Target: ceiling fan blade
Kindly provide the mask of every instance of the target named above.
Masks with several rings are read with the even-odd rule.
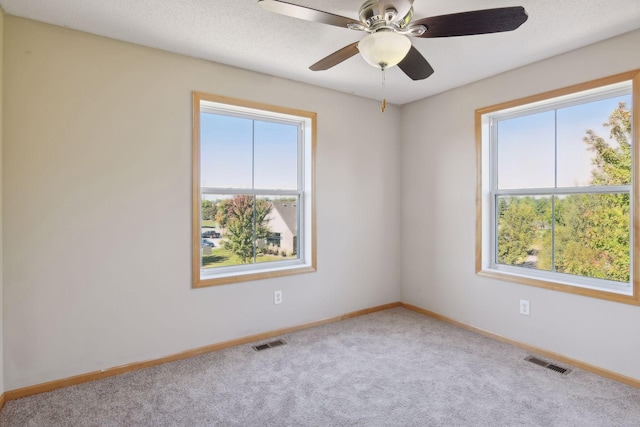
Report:
[[[412,25],[425,25],[428,30],[418,37],[424,38],[447,37],[494,33],[514,30],[527,20],[528,16],[524,8],[520,6],[479,10],[425,18],[412,22]]]
[[[435,72],[428,62],[416,48],[412,46],[405,58],[397,66],[408,76],[413,80],[420,80],[425,79]]]
[[[318,10],[278,0],[258,0],[258,4],[264,9],[279,14],[309,21],[317,22],[346,28],[350,24],[362,26],[361,22],[349,18]]]
[[[313,71],[321,71],[326,70],[336,65],[353,56],[359,52],[357,46],[359,42],[355,42],[347,46],[346,46],[322,59],[309,67]]]

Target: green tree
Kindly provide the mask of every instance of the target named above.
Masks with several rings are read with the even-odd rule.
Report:
[[[266,218],[273,207],[269,201],[262,199],[257,199],[252,196],[244,195],[238,195],[231,199],[226,200],[223,205],[225,212],[224,221],[227,228],[226,239],[223,246],[239,257],[242,263],[248,263],[253,260],[257,246],[257,240],[266,238],[269,232],[266,222]],[[218,212],[221,210],[219,205]]]
[[[502,213],[498,218],[498,262],[502,264],[515,265],[524,263],[533,242],[537,228],[536,225],[536,216],[533,205],[530,198],[524,198],[512,197],[501,206]]]
[[[555,265],[557,271],[589,277],[602,278],[627,282],[630,276],[630,203],[629,194],[608,194],[572,195],[562,199],[556,199],[556,204],[563,212],[555,217]],[[610,137],[617,142],[612,144],[591,130],[587,130],[584,140],[589,150],[594,152],[591,184],[600,186],[613,185],[626,185],[631,183],[631,111],[621,102],[604,125],[610,129]]]
[[[536,268],[590,277],[611,279],[626,282],[630,276],[630,204],[629,193],[605,193],[601,194],[575,194],[553,197],[553,216],[550,197],[533,198],[525,197],[501,198],[498,203],[498,263],[516,265],[524,263],[529,252],[538,250]],[[592,162],[594,166],[589,184],[594,186],[627,185],[631,183],[632,176],[631,129],[631,111],[623,102],[613,110],[604,126],[610,130],[610,139],[606,140],[591,129],[587,130],[584,139],[587,149],[594,152]]]
[[[201,205],[202,219],[205,220],[214,220],[216,216],[217,211],[217,207],[216,206],[212,201],[208,200],[202,200]]]
[[[544,228],[548,227],[551,223],[552,219],[552,206],[550,197],[540,197],[534,200],[534,209],[536,216],[538,220],[538,228]]]
[[[604,138],[600,137],[592,130],[587,130],[587,135],[583,141],[588,145],[588,149],[596,153],[592,161],[596,168],[593,170],[591,183],[594,185],[623,185],[631,183],[631,167],[632,163],[631,148],[631,111],[624,102],[621,102],[616,109],[612,112],[604,126],[610,129],[610,137],[617,142],[617,146],[612,146]]]
[[[218,202],[216,208],[215,220],[220,228],[225,229],[227,225],[228,217],[228,213],[227,215],[228,210],[229,200],[225,199]]]

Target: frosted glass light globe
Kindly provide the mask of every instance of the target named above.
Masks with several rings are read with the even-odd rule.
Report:
[[[357,46],[362,56],[368,63],[377,68],[385,69],[396,65],[404,59],[411,47],[411,42],[406,36],[390,31],[379,31],[369,35],[360,41]]]

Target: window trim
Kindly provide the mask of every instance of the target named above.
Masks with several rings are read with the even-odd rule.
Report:
[[[233,98],[194,91],[192,94],[193,108],[192,147],[192,288],[198,288],[314,272],[317,270],[316,240],[316,205],[315,196],[317,121],[317,113]],[[308,162],[306,154],[302,154],[305,167],[299,179],[306,181],[303,203],[306,206],[301,206],[300,213],[305,216],[304,230],[305,236],[304,250],[300,250],[300,259],[294,262],[278,261],[276,265],[264,263],[255,268],[228,269],[211,277],[202,277],[200,253],[201,239],[201,211],[200,140],[200,121],[201,101],[216,103],[230,106],[230,111],[244,110],[255,117],[260,116],[260,112],[265,112],[265,119],[273,121],[273,117],[269,117],[269,113],[298,117],[311,121],[310,129],[305,129],[305,138],[310,140],[303,143],[305,150],[310,150]]]
[[[475,269],[478,276],[507,281],[547,289],[634,305],[640,305],[640,69],[623,73],[578,84],[478,109],[475,112],[476,162],[476,239]],[[619,83],[631,80],[632,110],[633,153],[632,154],[633,174],[631,206],[632,216],[631,220],[632,238],[631,256],[632,294],[630,295],[566,284],[556,280],[547,280],[518,274],[508,269],[491,268],[490,242],[492,238],[490,234],[490,218],[491,200],[487,198],[488,189],[482,184],[489,179],[489,170],[483,170],[484,164],[489,155],[489,144],[483,144],[484,123],[483,116],[503,110],[514,109],[528,105],[545,102],[553,98],[559,98]]]

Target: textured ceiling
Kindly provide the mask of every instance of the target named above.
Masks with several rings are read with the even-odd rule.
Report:
[[[307,67],[325,56],[363,37],[359,32],[278,15],[264,10],[253,0],[0,0],[0,4],[6,13],[130,42],[218,62],[375,99],[381,99],[381,73],[369,65],[358,55],[326,71],[312,72]],[[428,60],[436,72],[424,81],[412,81],[396,67],[387,70],[386,95],[389,102],[400,105],[636,29],[640,27],[640,0],[414,0],[414,19],[471,10],[510,6],[524,6],[530,18],[518,30],[505,33],[434,39],[412,39],[413,44]],[[294,3],[357,19],[359,7],[363,0],[286,0]]]

